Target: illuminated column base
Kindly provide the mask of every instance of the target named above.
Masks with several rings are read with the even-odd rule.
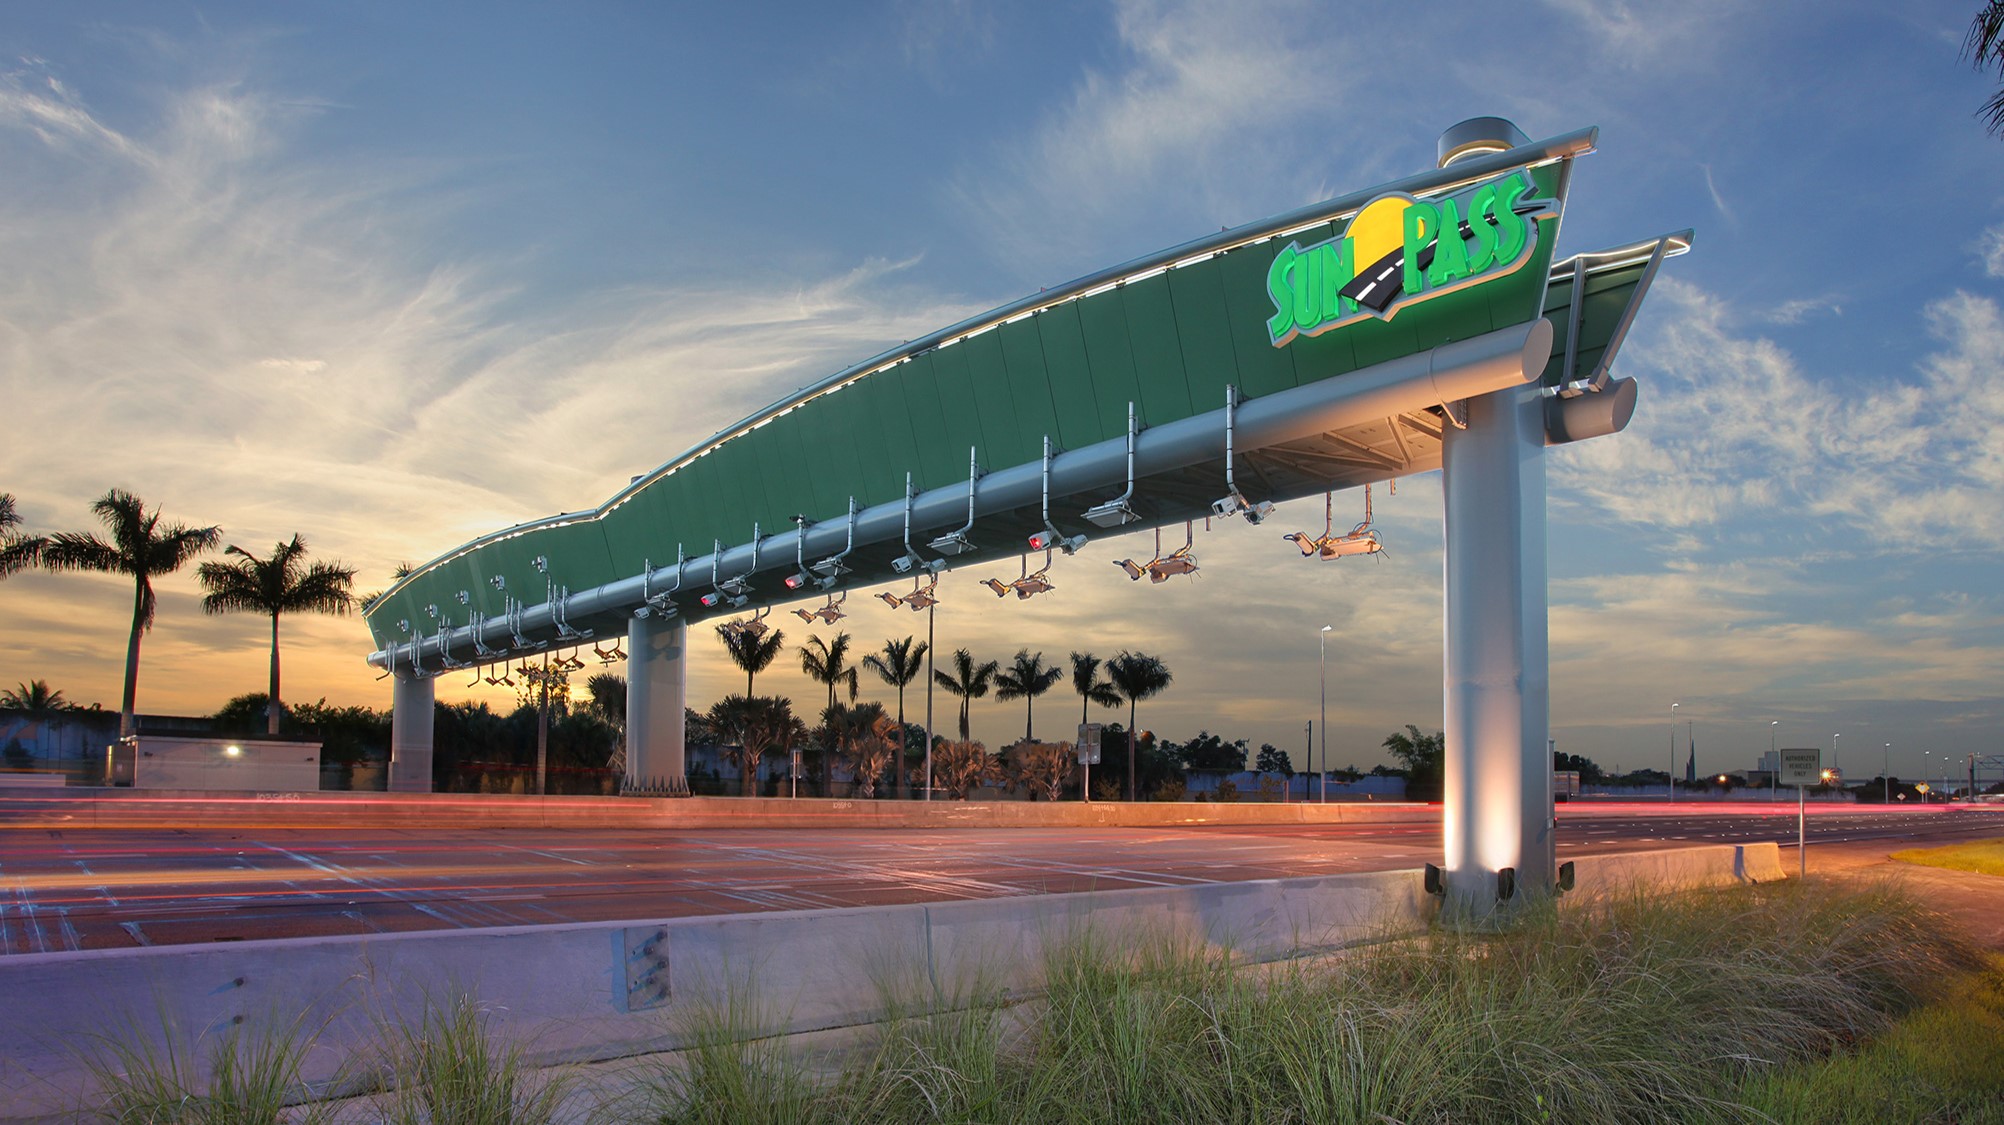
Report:
[[[1545,429],[1537,386],[1488,393],[1466,402],[1468,427],[1446,429],[1443,456],[1445,524],[1445,603],[1444,922],[1468,927],[1507,921],[1524,905],[1550,897],[1557,879],[1547,742],[1549,686],[1547,611]]]
[[[416,677],[398,673],[393,678],[392,726],[387,789],[398,792],[433,792],[434,705],[435,701],[434,680],[428,677]]]
[[[626,771],[621,790],[623,794],[641,796],[689,796],[685,755],[686,625],[679,619],[651,615],[632,618],[629,625],[627,671]]]

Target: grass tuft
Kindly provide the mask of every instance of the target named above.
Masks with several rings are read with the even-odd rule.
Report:
[[[384,1120],[392,1125],[548,1125],[569,1086],[565,1076],[537,1071],[523,1062],[521,1045],[498,1043],[486,1030],[483,1011],[469,995],[455,991],[440,999],[428,997],[418,1024],[401,1026],[388,1031],[389,1056],[383,1065],[390,1084],[381,1101]]]
[[[92,1112],[79,1117],[131,1125],[271,1125],[283,1119],[307,1125],[326,1119],[322,1106],[306,1104],[287,1114],[286,1106],[307,1096],[300,1074],[314,1038],[299,1018],[248,1032],[237,1023],[187,1042],[164,1016],[158,1036],[133,1023],[123,1038],[100,1037],[87,1046],[83,1062],[96,1081],[98,1100]]]

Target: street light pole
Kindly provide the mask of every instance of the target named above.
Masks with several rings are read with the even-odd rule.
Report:
[[[1835,775],[1841,792],[1842,788],[1842,772],[1839,762],[1837,738],[1841,737],[1841,731],[1832,734],[1832,758],[1831,767]]]
[[[1779,762],[1775,744],[1776,740],[1776,728],[1778,724],[1778,720],[1770,722],[1770,756],[1769,760],[1771,787],[1771,801],[1777,799],[1777,784],[1779,769]]]
[[[1326,688],[1326,645],[1327,637],[1333,626],[1325,625],[1319,631],[1321,642],[1321,670],[1320,711],[1321,769],[1318,773],[1319,783],[1319,803],[1326,803],[1327,747]]]
[[[933,786],[932,771],[933,729],[934,720],[933,703],[933,688],[935,676],[934,663],[934,620],[936,601],[927,606],[928,620],[926,714],[926,739],[924,761],[925,802],[931,801]]]
[[[1889,772],[1890,742],[1886,742],[1882,758],[1883,802],[1890,808],[1890,779]]]
[[[1674,802],[1676,758],[1675,741],[1675,716],[1680,703],[1672,702],[1671,707],[1671,716],[1669,732],[1669,751],[1670,757],[1668,775],[1668,800]]]

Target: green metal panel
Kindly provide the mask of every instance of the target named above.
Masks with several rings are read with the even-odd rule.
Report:
[[[842,481],[842,501],[829,509],[823,519],[833,519],[850,511],[850,497],[856,497],[856,502],[867,506],[872,476],[881,486],[884,478],[884,428],[871,415],[859,383],[828,396],[829,423],[855,468],[847,470]]]
[[[1037,327],[1057,429],[1054,437],[1063,448],[1080,449],[1111,435],[1093,393],[1093,377],[1076,301],[1046,311],[1029,321]],[[1124,423],[1124,413],[1111,432],[1117,432]]]
[[[1006,362],[1007,378],[1019,430],[1032,447],[1034,456],[1041,456],[1042,440],[1047,434],[1055,444],[1062,444],[1040,333],[1036,323],[1042,316],[1033,316],[1001,327],[996,333]]]
[[[985,445],[978,408],[970,379],[967,352],[958,344],[937,349],[932,355],[944,422],[941,432],[944,446],[958,464],[958,472],[944,474],[945,482],[966,478],[966,449],[971,446],[979,448]],[[982,462],[989,463],[987,449],[981,449]]]
[[[948,439],[933,352],[898,366],[898,375],[910,416],[917,457],[911,468],[915,475],[914,484],[922,491],[943,487],[953,479],[966,479],[965,448],[953,453],[953,442]]]
[[[806,419],[807,411],[799,410],[780,416],[758,431],[764,450],[764,467],[769,492],[772,496],[774,519],[789,518],[795,513],[814,515],[819,500],[814,485],[815,467],[805,456],[799,437],[803,427],[813,424]]]
[[[966,352],[969,376],[981,422],[981,460],[985,471],[1018,463],[1025,459],[1024,442],[1008,384],[1008,373],[998,333],[990,331],[953,346]]]
[[[1105,429],[1109,435],[1126,433],[1128,405],[1132,403],[1139,409],[1140,389],[1125,308],[1118,290],[1076,302],[1091,372],[1093,391]]]
[[[807,463],[807,491],[811,498],[805,504],[808,514],[819,518],[845,504],[848,493],[847,466],[854,464],[852,458],[844,456],[846,439],[831,425],[829,403],[825,400],[817,400],[793,412],[796,425],[785,436]]]
[[[1127,317],[1129,339],[1141,398],[1142,419],[1145,425],[1158,425],[1191,415],[1192,409],[1167,276],[1158,276],[1129,284],[1115,291],[1121,295]]]
[[[831,519],[845,515],[850,497],[861,495],[863,488],[863,462],[882,456],[880,449],[865,446],[866,436],[858,430],[863,420],[856,408],[858,400],[855,387],[846,387],[817,400],[812,406],[818,410],[813,425],[825,435],[830,455],[829,466],[833,495],[832,502],[824,501],[820,518]],[[829,491],[817,485],[815,492],[818,500]]]
[[[1219,259],[1213,259],[1169,271],[1167,276],[1176,316],[1177,337],[1182,353],[1192,414],[1223,407],[1226,387],[1240,382],[1229,311]]]
[[[866,436],[862,440],[864,475],[859,491],[865,505],[888,502],[898,498],[903,494],[905,470],[916,469],[916,447],[901,383],[892,371],[868,376],[851,389],[852,401],[849,405],[858,431]]]
[[[1235,249],[1218,261],[1223,301],[1227,308],[1241,395],[1249,399],[1296,387],[1302,380],[1297,373],[1295,348],[1273,348],[1264,321],[1271,313],[1271,303],[1266,294],[1266,275],[1274,252],[1285,242],[1272,242]],[[1319,239],[1327,235],[1305,236]]]

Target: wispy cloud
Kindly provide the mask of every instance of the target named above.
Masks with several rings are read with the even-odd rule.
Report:
[[[1081,74],[1068,102],[987,162],[961,170],[954,190],[989,230],[1004,255],[1031,269],[1048,269],[1066,248],[1136,237],[1128,223],[1140,197],[1178,221],[1176,240],[1189,235],[1188,216],[1203,222],[1245,221],[1240,194],[1251,179],[1250,168],[1274,164],[1261,140],[1301,116],[1341,102],[1345,90],[1361,80],[1349,64],[1364,48],[1343,38],[1306,40],[1302,31],[1315,28],[1320,9],[1300,0],[1278,0],[1249,4],[1126,0],[1115,7],[1121,59]],[[1116,242],[1128,254],[1154,247]]]
[[[179,519],[224,525],[228,541],[258,546],[303,530],[321,555],[361,565],[364,588],[381,584],[393,560],[420,560],[501,525],[603,501],[636,474],[785,392],[974,310],[901,280],[909,263],[867,262],[836,276],[691,278],[676,287],[577,293],[523,317],[506,315],[528,261],[457,261],[431,254],[432,222],[462,200],[406,166],[319,164],[297,148],[299,101],[246,83],[192,87],[157,106],[158,130],[125,138],[96,120],[78,98],[28,92],[17,79],[0,102],[0,145],[29,138],[0,198],[0,257],[37,266],[0,278],[0,396],[7,404],[9,440],[0,449],[0,483],[42,527],[85,526],[87,501],[113,484],[135,490]],[[29,673],[74,684],[78,695],[113,698],[121,631],[116,582],[11,578],[8,594],[33,592],[44,615],[96,636],[92,661],[73,661],[10,610],[0,643],[48,662]],[[161,700],[177,681],[166,660],[180,646],[224,648],[191,683],[208,696],[218,681],[256,687],[257,631],[238,622],[191,622],[192,577],[164,581],[162,623],[141,688]],[[345,638],[287,665],[302,695],[367,693],[360,627],[340,621],[303,626],[298,635]],[[90,442],[91,456],[74,455],[80,435],[123,435]]]
[[[1713,525],[1735,516],[1805,513],[1872,534],[1870,550],[1895,554],[1950,547],[1995,550],[2004,546],[2004,510],[1995,503],[2004,474],[2004,315],[1990,299],[1960,292],[1927,306],[1924,322],[1937,350],[1921,357],[1913,371],[1864,381],[1827,379],[1804,371],[1787,351],[1770,340],[1744,333],[1725,301],[1672,278],[1658,285],[1657,327],[1631,346],[1644,381],[1644,407],[1623,440],[1567,446],[1558,456],[1580,468],[1566,494],[1630,522],[1673,528]]]
[[[1972,249],[1986,276],[1993,278],[2004,277],[2004,222],[1986,229]]]

